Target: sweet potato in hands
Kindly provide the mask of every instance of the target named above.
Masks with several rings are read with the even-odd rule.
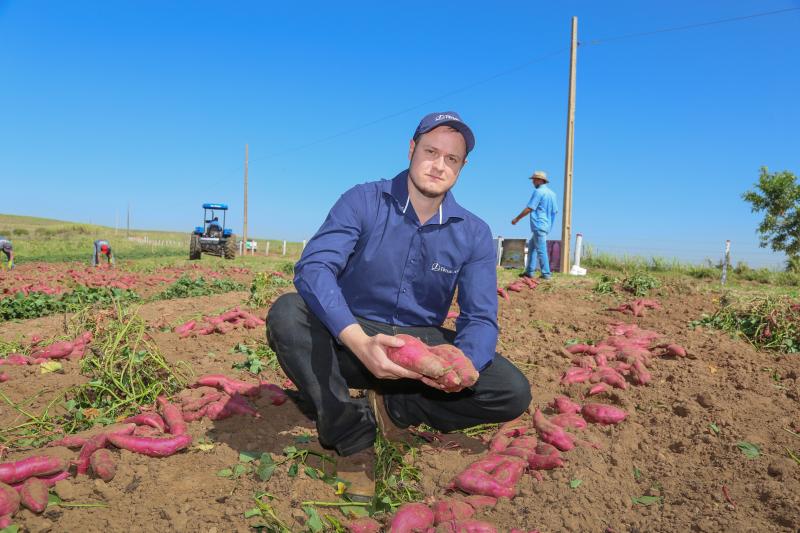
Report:
[[[446,372],[446,363],[438,356],[432,353],[427,345],[419,339],[410,335],[403,334],[399,334],[395,336],[406,343],[401,347],[386,346],[386,352],[387,356],[391,361],[400,366],[407,369],[418,373],[430,378],[437,379],[443,376]]]
[[[480,375],[469,358],[457,347],[449,344],[442,344],[430,348],[430,352],[437,355],[447,363],[449,368],[443,377],[446,378],[454,373],[458,379],[456,385],[460,385],[459,390],[474,385]],[[449,384],[445,382],[445,387]],[[457,381],[450,379],[454,382]]]

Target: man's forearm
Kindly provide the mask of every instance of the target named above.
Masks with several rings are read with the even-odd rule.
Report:
[[[515,217],[514,222],[518,221],[527,215],[532,211],[530,208],[526,207],[527,208],[523,209],[517,217]]]

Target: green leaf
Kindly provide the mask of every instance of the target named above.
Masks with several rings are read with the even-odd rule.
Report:
[[[228,478],[233,476],[233,472],[230,468],[226,468],[217,472],[216,475],[219,477]]]
[[[274,464],[274,462],[270,454],[266,452],[262,453],[259,459],[259,463],[263,465],[266,464]]]
[[[43,374],[56,372],[60,372],[63,368],[61,363],[57,361],[48,361],[40,364],[40,373]]]
[[[294,446],[288,446],[283,449],[283,454],[289,456],[293,455],[297,453],[297,448]]]
[[[304,470],[307,476],[312,478],[313,479],[320,479],[320,476],[318,470],[312,467],[306,466]]]
[[[660,496],[641,496],[639,497],[633,497],[632,500],[634,504],[638,504],[648,506],[656,503],[660,503],[664,498]]]
[[[582,480],[580,479],[572,479],[569,483],[570,488],[575,489],[579,487],[582,483]]]
[[[54,505],[58,505],[62,503],[62,502],[61,498],[57,495],[49,492],[48,497],[48,501],[47,506]]]
[[[295,443],[300,444],[304,444],[309,443],[310,439],[310,435],[306,434],[304,434],[295,437]]]
[[[309,507],[303,507],[303,511],[307,514],[309,518],[307,522],[307,525],[312,532],[317,533],[323,531],[324,525],[318,513],[315,508]]]
[[[752,459],[760,456],[760,452],[759,448],[755,445],[751,443],[744,441],[737,442],[737,446],[747,457]]]
[[[637,481],[641,479],[643,474],[642,474],[641,470],[637,467],[634,467],[633,470],[633,474],[636,481],[637,479]]]
[[[716,434],[719,435],[720,431],[720,430],[716,423],[713,422],[709,424],[710,429]]]
[[[298,467],[297,463],[293,463],[290,467],[288,471],[288,475],[289,477],[293,477],[297,476],[299,468]]]
[[[243,451],[239,453],[239,461],[242,463],[247,463],[251,462],[255,460],[259,457],[260,452],[250,451]]]
[[[261,481],[265,482],[269,481],[274,472],[276,465],[273,463],[265,463],[261,462],[256,470],[256,474]]]
[[[20,526],[16,525],[17,524],[13,524],[1,529],[0,528],[0,533],[18,533]]]
[[[236,478],[240,477],[243,474],[252,470],[249,466],[242,464],[238,464],[234,466],[233,471],[233,476]]]
[[[369,511],[365,507],[361,506],[341,506],[340,508],[342,512],[345,516],[357,518],[369,516]]]
[[[254,516],[263,516],[263,515],[262,511],[258,508],[257,507],[248,510],[244,512],[244,518],[250,518]]]

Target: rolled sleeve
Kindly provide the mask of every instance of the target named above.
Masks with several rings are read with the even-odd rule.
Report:
[[[360,207],[364,205],[363,193],[356,187],[343,194],[331,210],[317,233],[308,243],[295,269],[294,283],[297,291],[312,311],[336,338],[345,327],[357,322],[338,284],[338,278],[353,252],[362,230],[362,215]]]
[[[458,282],[458,301],[460,313],[456,323],[457,334],[454,342],[472,361],[476,369],[480,371],[490,364],[494,358],[498,336],[497,313],[498,305],[497,292],[496,253],[488,226],[482,225],[473,256],[461,269]]]

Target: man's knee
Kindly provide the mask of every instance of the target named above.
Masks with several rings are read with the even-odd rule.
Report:
[[[521,371],[512,365],[508,365],[512,368],[506,373],[505,380],[505,396],[503,404],[504,420],[511,420],[523,414],[529,407],[532,400],[531,387],[529,381]]]
[[[305,310],[305,303],[298,293],[287,293],[280,296],[271,306],[267,314],[266,321],[267,337],[271,344],[283,334],[297,327],[301,320]]]

